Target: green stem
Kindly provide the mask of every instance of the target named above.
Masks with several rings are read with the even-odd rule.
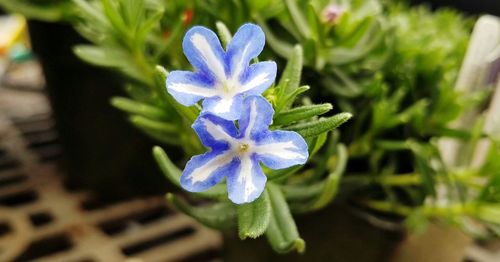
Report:
[[[398,174],[378,176],[368,174],[350,175],[344,177],[341,182],[351,184],[381,184],[389,186],[403,186],[420,185],[422,182],[421,175],[417,173],[409,173],[407,174]],[[460,183],[477,188],[481,188],[484,187],[483,182],[479,179],[480,177],[479,173],[475,170],[465,170],[462,171],[450,173],[450,175],[456,182]]]
[[[424,206],[420,208],[423,214],[429,217],[444,217],[466,215],[473,215],[477,204],[471,203],[460,203],[446,206]],[[363,203],[368,207],[379,211],[398,214],[404,216],[408,216],[417,208],[408,206],[396,204],[384,201],[378,201],[371,200]]]

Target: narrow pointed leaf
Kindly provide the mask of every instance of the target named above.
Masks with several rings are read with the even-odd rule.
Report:
[[[169,129],[173,126],[166,125],[165,127],[161,122],[153,121],[155,120],[150,120],[141,116],[130,116],[130,122],[139,129],[146,134],[156,140],[163,143],[173,145],[180,146],[181,144],[177,137],[176,132]]]
[[[298,253],[303,253],[305,250],[305,242],[299,235],[295,222],[291,214],[286,201],[280,188],[272,183],[269,183],[267,187],[272,209],[272,214],[268,228],[266,232],[266,237],[274,250],[279,253],[286,253],[296,249]]]
[[[265,33],[266,37],[266,41],[273,50],[278,54],[283,57],[288,58],[289,56],[293,51],[293,46],[287,42],[279,39],[270,29],[262,18],[256,15],[255,19],[262,28]]]
[[[236,212],[234,206],[229,202],[221,202],[206,206],[194,206],[190,205],[187,201],[173,194],[168,193],[166,197],[169,202],[182,212],[190,216],[205,226],[219,230],[223,230],[233,228],[236,226]]]
[[[318,196],[322,191],[324,187],[324,182],[322,181],[323,182],[318,182],[313,184],[307,185],[286,185],[282,186],[282,189],[285,196],[287,200],[293,201],[297,201],[310,199]]]
[[[322,148],[326,141],[328,134],[328,132],[325,132],[313,138],[314,140],[314,142],[310,144],[308,142],[309,148],[310,158],[313,156]],[[310,139],[309,137],[308,139]]]
[[[268,177],[269,181],[276,180],[282,180],[292,175],[302,168],[302,166],[298,165],[300,166],[294,166],[289,168],[276,170],[273,170],[268,173]]]
[[[248,237],[252,238],[256,238],[264,234],[269,224],[271,213],[271,207],[267,192],[265,191],[258,199],[253,202],[237,206],[238,222],[239,236],[242,240]]]
[[[337,145],[337,161],[335,169],[329,174],[327,178],[320,182],[318,182],[308,185],[284,185],[282,188],[287,200],[313,200],[308,202],[308,204],[302,206],[298,213],[308,212],[314,210],[320,209],[330,203],[337,193],[340,180],[345,170],[348,158],[346,147],[342,144]]]
[[[112,105],[117,108],[128,113],[133,114],[140,115],[152,119],[156,120],[165,119],[169,116],[161,109],[157,107],[142,103],[136,101],[128,98],[122,97],[113,97],[111,101]]]
[[[293,22],[304,39],[310,38],[311,34],[306,18],[304,17],[302,12],[297,4],[298,1],[292,0],[285,0],[284,2],[287,9],[290,15],[290,17]]]
[[[327,178],[324,182],[324,186],[321,193],[318,198],[313,205],[312,205],[314,209],[320,209],[324,207],[331,202],[337,193],[341,178],[345,170],[347,163],[348,156],[347,153],[347,148],[342,144],[337,145],[337,164],[335,170]]]
[[[178,113],[182,116],[191,124],[195,121],[200,112],[201,111],[194,106],[186,107],[180,104],[167,92],[166,87],[166,80],[168,73],[163,67],[158,65],[156,68],[155,81],[157,86],[159,90],[158,91],[167,102],[169,104],[175,108]]]
[[[303,62],[303,51],[301,46],[298,45],[293,48],[293,53],[289,59],[282,75],[279,83],[277,87],[278,91],[278,97],[277,106],[278,104],[277,112],[279,112],[283,109],[289,108],[293,102],[293,100],[290,101],[289,94],[293,94],[299,87],[301,77]]]
[[[153,147],[153,155],[156,162],[162,172],[168,180],[181,189],[180,179],[182,172],[170,159],[164,150],[158,146]],[[195,195],[206,198],[215,199],[227,199],[225,185],[217,185],[204,192],[195,193]]]
[[[72,2],[76,5],[79,12],[78,12],[80,16],[88,18],[91,18],[102,25],[109,26],[109,24],[106,18],[100,10],[96,10],[98,9],[87,1],[83,0],[72,0]]]
[[[127,61],[129,59],[127,54],[117,49],[113,50],[105,49],[100,47],[89,45],[78,45],[73,48],[74,53],[81,59],[86,62],[94,65],[108,67],[114,67],[118,68],[123,65],[123,61]]]
[[[317,136],[321,134],[335,129],[339,126],[344,123],[352,117],[352,114],[348,113],[341,113],[334,116],[327,118],[320,119],[318,120],[305,123],[298,124],[291,126],[285,128],[285,129],[294,131],[298,133],[305,138]]]
[[[19,13],[29,18],[51,22],[59,21],[69,17],[73,16],[72,4],[68,2],[44,3],[40,5],[35,4],[30,1],[22,1],[0,0],[0,5],[6,12],[13,13]]]
[[[157,146],[156,145],[153,149],[153,154],[154,158],[160,169],[167,179],[172,183],[178,187],[182,187],[180,185],[180,180],[181,172],[178,168],[170,159],[166,153],[161,147]]]
[[[284,125],[293,123],[298,121],[303,120],[319,115],[323,114],[331,110],[333,107],[331,104],[327,103],[326,104],[310,105],[299,107],[294,108],[289,110],[285,110],[279,113],[275,118],[273,122],[274,125]]]
[[[224,23],[220,21],[217,21],[216,24],[217,32],[220,39],[224,47],[227,47],[232,38],[230,31]]]
[[[130,121],[136,126],[141,127],[139,128],[163,133],[168,134],[174,134],[178,132],[178,130],[177,126],[172,124],[155,120],[150,119],[142,116],[134,115],[130,117]]]
[[[102,10],[103,14],[105,15],[115,31],[119,32],[120,34],[130,36],[130,33],[127,27],[124,22],[123,18],[118,11],[118,5],[113,0],[113,2],[109,0],[101,0]]]
[[[290,107],[299,95],[309,90],[311,88],[308,86],[300,86],[289,94],[285,94],[278,102],[277,107],[275,108],[277,113],[281,112],[284,107],[286,109]]]

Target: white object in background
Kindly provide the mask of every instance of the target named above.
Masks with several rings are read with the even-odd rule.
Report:
[[[470,93],[487,87],[487,81],[490,76],[489,73],[492,66],[491,59],[492,54],[496,53],[497,49],[500,45],[500,19],[491,15],[486,15],[479,18],[475,25],[470,41],[455,87],[466,95]],[[465,164],[458,161],[459,153],[461,150],[461,143],[455,139],[447,138],[442,138],[439,142],[439,148],[444,162],[450,167],[456,167]],[[466,129],[471,129],[471,123],[477,116],[479,112],[468,112],[452,125],[453,128]]]
[[[484,128],[484,132],[489,135],[498,136],[500,135],[500,80],[499,78],[495,92],[489,107]],[[474,157],[471,165],[476,168],[482,166],[485,161],[489,151],[491,143],[488,139],[483,139],[479,141],[474,153]]]
[[[484,87],[483,82],[486,72],[489,68],[491,61],[491,54],[496,51],[500,44],[500,19],[494,16],[486,15],[480,17],[476,23],[468,46],[467,52],[461,67],[455,86],[457,90],[468,92],[479,89]]]

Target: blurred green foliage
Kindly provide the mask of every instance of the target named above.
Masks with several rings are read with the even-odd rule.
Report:
[[[261,58],[283,61],[281,80],[264,94],[276,110],[273,127],[298,131],[308,140],[311,153],[310,165],[266,173],[271,183],[263,197],[250,206],[236,207],[226,200],[222,186],[196,196],[215,200],[213,205],[202,207],[192,206],[180,196],[168,195],[168,199],[181,210],[208,226],[221,229],[239,226],[241,238],[265,234],[277,252],[302,251],[304,246],[289,213],[309,212],[324,207],[339,194],[361,207],[402,215],[410,228],[421,229],[432,219],[442,219],[478,236],[500,234],[500,152],[498,134],[483,134],[481,114],[468,130],[452,128],[452,123],[467,111],[484,105],[486,93],[461,94],[454,86],[466,49],[474,20],[451,10],[430,11],[427,7],[410,7],[402,1],[352,0],[201,0],[179,1],[155,0],[76,0],[68,1],[0,0],[0,4],[8,10],[23,13],[34,18],[52,21],[61,20],[72,24],[90,43],[75,47],[75,53],[84,60],[95,65],[113,68],[123,74],[129,97],[114,98],[111,104],[129,114],[130,122],[162,143],[182,147],[186,158],[203,150],[190,127],[200,107],[183,108],[165,92],[164,82],[167,72],[161,65],[169,69],[186,68],[188,64],[182,54],[181,41],[185,31],[192,25],[200,24],[217,29],[221,38],[226,41],[241,24],[249,21],[259,24],[265,31],[268,45]],[[491,141],[487,160],[480,168],[462,164],[459,168],[445,164],[438,145],[442,138],[452,138],[473,148],[481,137]],[[176,185],[181,172],[160,147],[155,147],[154,156],[167,177]],[[332,104],[345,113],[324,117],[332,108]],[[340,129],[333,131],[353,114],[354,118]]]

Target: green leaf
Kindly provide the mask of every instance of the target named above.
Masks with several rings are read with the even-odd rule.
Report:
[[[124,20],[130,28],[137,30],[142,21],[144,12],[144,0],[122,0],[123,2],[121,6],[123,11],[122,14]]]
[[[105,67],[115,68],[120,70],[128,76],[135,79],[139,80],[145,83],[149,83],[150,79],[145,78],[145,76],[139,67],[135,64],[131,58],[129,53],[119,48],[115,48],[101,47],[89,45],[78,45],[73,48],[74,53],[81,59],[86,62],[95,65]]]
[[[430,166],[431,164],[429,160],[433,158],[433,157],[429,151],[429,148],[414,141],[411,140],[406,142],[415,156],[416,167],[419,172],[418,172],[422,179],[422,183],[427,194],[431,196],[436,196],[436,187],[435,189],[436,181],[436,171]]]
[[[180,169],[171,161],[165,151],[159,146],[155,146],[153,149],[153,155],[156,162],[162,172],[169,181],[178,187],[182,188],[180,184],[180,178],[182,173]],[[204,192],[196,193],[195,195],[206,198],[215,199],[227,199],[225,185],[220,184],[215,186]]]
[[[341,178],[345,170],[347,163],[348,157],[347,148],[342,144],[337,145],[337,158],[338,156],[336,167],[334,171],[330,174],[324,182],[324,186],[322,192],[312,206],[313,206],[313,209],[320,209],[324,207],[331,202],[337,193]]]
[[[278,102],[280,103],[279,105],[277,104],[275,108],[276,112],[278,113],[282,111],[283,107],[288,108],[291,106],[297,97],[299,95],[309,90],[311,88],[308,86],[300,86],[289,94],[285,94]]]
[[[299,235],[295,222],[291,214],[282,192],[278,186],[272,183],[268,183],[267,188],[268,191],[272,209],[272,214],[269,225],[266,232],[266,237],[274,250],[279,253],[287,253],[296,249],[298,253],[303,253],[305,250],[305,242]]]
[[[317,41],[318,41],[322,40],[324,36],[322,35],[323,28],[318,15],[312,3],[308,3],[307,10],[307,19],[311,29],[311,38]]]
[[[170,159],[164,150],[160,147],[159,146],[155,146],[154,148],[153,146],[153,155],[156,162],[162,172],[169,181],[178,187],[181,187],[180,182],[181,171],[178,168]]]
[[[321,159],[315,166],[314,171],[315,171],[313,176],[312,176],[310,181],[314,181],[317,180],[322,177],[325,173],[327,169],[328,165],[328,161],[336,154],[337,146],[339,142],[340,133],[338,131],[334,131],[332,132],[331,133],[330,138],[327,145],[326,146],[326,150],[322,153],[321,158]],[[324,133],[325,135],[328,133]]]
[[[255,19],[262,28],[266,36],[266,41],[273,50],[278,54],[283,57],[288,58],[293,51],[293,46],[287,42],[279,39],[269,28],[266,23],[261,17],[257,15]]]
[[[88,63],[99,66],[108,67],[114,67],[119,68],[123,65],[123,61],[129,59],[128,54],[125,52],[118,49],[111,49],[89,45],[78,45],[73,48],[74,52],[79,58]]]
[[[271,213],[271,207],[267,192],[265,191],[258,199],[253,202],[237,206],[238,220],[239,237],[243,240],[248,237],[252,238],[256,238],[264,234],[269,224]]]
[[[314,105],[308,105],[304,106],[282,111],[274,117],[273,125],[284,125],[307,119],[315,116],[323,114],[331,110],[334,107],[329,103],[324,104]]]
[[[302,166],[300,165],[299,165],[288,168],[276,170],[273,170],[267,173],[268,179],[269,181],[278,180],[282,180],[292,175],[302,168]]]
[[[0,6],[6,11],[10,13],[18,13],[23,15],[29,18],[52,22],[63,20],[70,17],[74,15],[72,8],[72,4],[68,2],[55,1],[55,3],[50,2],[46,2],[38,6],[34,1],[24,1],[0,0]]]
[[[166,101],[166,102],[174,107],[178,113],[182,116],[191,124],[195,121],[201,111],[194,106],[186,107],[178,103],[166,90],[166,80],[168,73],[162,66],[158,65],[157,64],[155,74],[155,80],[158,91]]]
[[[290,107],[293,102],[293,100],[290,101],[290,94],[294,94],[299,87],[301,77],[303,62],[303,51],[301,45],[296,45],[293,49],[292,54],[289,59],[282,75],[279,83],[277,87],[277,95],[278,95],[276,112],[279,113],[282,109],[286,109]]]
[[[166,134],[175,134],[179,131],[177,126],[169,123],[157,121],[141,116],[135,115],[130,116],[130,121],[136,126],[142,129],[165,133]]]
[[[152,30],[160,26],[161,18],[162,18],[164,14],[164,9],[162,8],[158,8],[160,9],[155,9],[154,13],[146,18],[146,20],[140,25],[140,29],[136,33],[135,37],[137,42],[139,46],[144,45],[148,37],[149,36],[153,37],[155,36],[152,32]],[[173,31],[168,40],[172,41],[174,41],[170,39],[175,39],[175,35]],[[163,43],[161,44],[165,44],[164,40]],[[163,48],[167,48],[169,47],[165,47]]]
[[[135,126],[148,135],[156,140],[167,144],[180,146],[181,142],[177,139],[177,135],[178,131],[176,131],[176,127],[172,125],[156,121],[140,116],[134,115],[129,118],[130,122]]]
[[[173,194],[169,193],[166,196],[167,200],[172,204],[179,210],[184,213],[190,216],[205,226],[219,230],[222,230],[234,228],[236,225],[236,211],[233,204],[229,202],[221,202],[214,204],[206,206],[193,206],[183,199]]]
[[[79,16],[88,20],[94,20],[90,22],[97,23],[101,26],[105,26],[108,27],[110,26],[108,21],[101,11],[97,7],[93,5],[89,2],[84,0],[72,0],[72,1],[75,5],[76,6],[78,11],[77,13]]]
[[[157,107],[142,103],[136,101],[128,98],[122,97],[113,97],[111,100],[111,104],[115,107],[130,114],[134,114],[143,116],[151,119],[158,120],[169,118],[165,111]]]
[[[217,21],[216,24],[217,31],[219,38],[220,38],[223,45],[223,46],[227,48],[227,46],[231,40],[232,38],[230,31],[224,23],[220,21]]]
[[[485,221],[499,225],[500,225],[500,204],[496,203],[488,204],[484,203],[486,204],[478,204],[472,211],[476,216]]]
[[[294,131],[298,133],[305,138],[317,136],[321,134],[335,129],[342,124],[349,120],[353,115],[349,113],[341,113],[334,116],[327,118],[320,119],[318,120],[305,123],[302,123],[287,127],[284,129]]]
[[[347,148],[342,144],[337,145],[336,165],[334,170],[323,181],[314,183],[309,185],[292,185],[282,186],[287,200],[308,200],[305,205],[295,205],[294,213],[304,213],[323,208],[333,200],[337,193],[341,178],[345,171],[348,158]]]
[[[318,182],[313,184],[307,185],[283,185],[282,188],[284,194],[287,200],[292,201],[298,201],[310,199],[314,197],[317,197],[322,191],[324,187],[324,183],[322,182]]]
[[[328,133],[329,132],[325,132],[313,138],[315,139],[314,144],[312,147],[309,145],[310,156],[309,156],[310,158],[316,154],[324,145],[327,139]]]
[[[115,31],[117,31],[119,34],[127,36],[127,38],[131,38],[130,32],[124,22],[124,18],[119,12],[119,5],[116,1],[106,0],[101,0],[102,8],[102,12],[105,15]],[[131,39],[125,39],[125,41],[129,41]]]
[[[301,11],[299,6],[297,5],[297,1],[293,0],[285,0],[284,2],[287,9],[289,13],[291,19],[300,33],[303,38],[306,39],[310,38],[311,34],[306,18],[303,15]]]

